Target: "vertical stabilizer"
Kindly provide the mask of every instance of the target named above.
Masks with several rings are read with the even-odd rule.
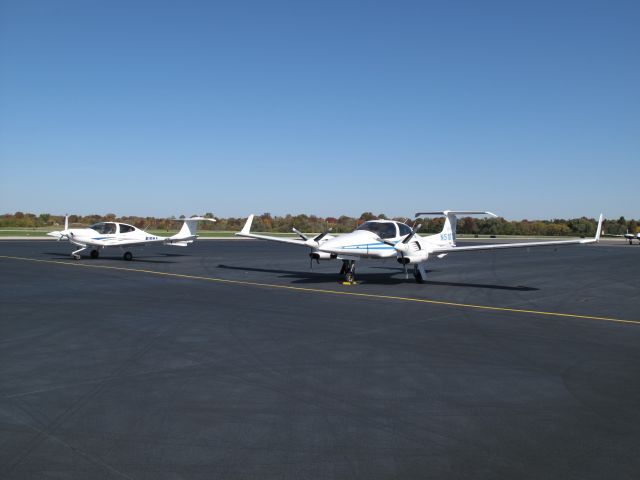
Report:
[[[440,234],[433,235],[429,238],[434,239],[437,243],[441,245],[443,244],[451,246],[455,246],[456,239],[457,215],[486,215],[494,217],[498,217],[491,212],[485,211],[463,211],[443,210],[445,211],[421,212],[416,213],[415,217],[435,215],[441,215],[445,216],[445,222],[442,230]]]
[[[179,233],[170,238],[177,239],[195,239],[197,232],[197,223],[200,221],[210,221],[215,222],[215,219],[203,217],[190,217],[192,218],[185,219],[183,224]]]
[[[453,213],[449,211],[442,212],[446,215],[445,221],[441,235],[441,240],[450,243],[450,245],[455,246],[456,240],[457,216]]]

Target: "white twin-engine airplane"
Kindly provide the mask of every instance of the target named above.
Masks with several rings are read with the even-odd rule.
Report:
[[[311,248],[310,258],[317,261],[334,259],[343,260],[340,274],[344,276],[346,282],[353,283],[355,279],[355,263],[357,259],[368,258],[385,259],[394,257],[403,265],[406,279],[408,278],[407,265],[413,265],[413,274],[417,282],[422,283],[427,276],[423,265],[432,255],[441,258],[451,253],[512,248],[523,248],[595,243],[599,241],[602,227],[603,215],[600,215],[595,238],[557,241],[493,244],[456,247],[456,233],[457,215],[487,215],[496,217],[494,213],[475,211],[454,211],[446,210],[438,212],[417,212],[416,217],[427,215],[444,215],[446,219],[441,233],[422,237],[416,233],[420,225],[413,229],[402,222],[386,220],[372,220],[366,222],[350,233],[334,237],[325,232],[311,238],[293,229],[302,239],[282,238],[251,233],[250,230],[254,215],[249,216],[242,230],[235,235],[299,245]]]
[[[78,261],[82,252],[89,250],[91,258],[98,258],[100,250],[109,247],[119,247],[123,252],[123,258],[128,261],[132,260],[133,255],[130,249],[136,247],[142,247],[152,244],[160,244],[185,247],[192,243],[197,237],[197,221],[215,221],[214,219],[201,217],[193,217],[185,219],[181,229],[177,234],[170,237],[157,236],[144,231],[134,226],[117,222],[100,222],[85,228],[68,228],[68,216],[65,216],[65,223],[64,230],[51,232],[46,234],[61,240],[65,239],[80,248],[72,252],[71,256]]]
[[[635,233],[637,234],[630,233],[627,229],[627,231],[624,235],[604,234],[604,235],[608,237],[612,237],[625,238],[629,243],[629,245],[633,245],[633,240],[637,240],[640,245],[640,233]]]

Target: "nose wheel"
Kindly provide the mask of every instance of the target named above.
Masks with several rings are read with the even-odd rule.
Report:
[[[355,284],[355,260],[343,260],[341,269],[340,274],[344,276],[344,284]]]
[[[99,256],[99,251],[96,249],[92,249],[90,253],[90,257],[93,259],[97,259]]]

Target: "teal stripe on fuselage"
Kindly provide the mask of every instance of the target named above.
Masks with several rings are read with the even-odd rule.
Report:
[[[357,250],[361,249],[376,250],[389,250],[395,248],[392,246],[381,243],[372,243],[370,244],[362,244],[350,245],[339,247],[342,249],[350,249]]]

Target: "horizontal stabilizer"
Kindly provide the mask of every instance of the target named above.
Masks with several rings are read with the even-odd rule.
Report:
[[[195,217],[183,218],[177,218],[171,217],[173,218],[168,218],[165,220],[174,221],[178,221],[182,222],[187,221],[209,221],[214,222],[218,221],[214,218],[198,216],[193,216]]]
[[[175,246],[185,247],[193,243],[193,240],[188,240],[190,241],[174,241],[166,244],[170,245]]]
[[[493,217],[497,217],[497,215],[491,212],[487,211],[479,211],[447,210],[442,211],[420,212],[415,214],[416,217],[430,215],[442,215],[446,216],[451,215],[488,215]]]

